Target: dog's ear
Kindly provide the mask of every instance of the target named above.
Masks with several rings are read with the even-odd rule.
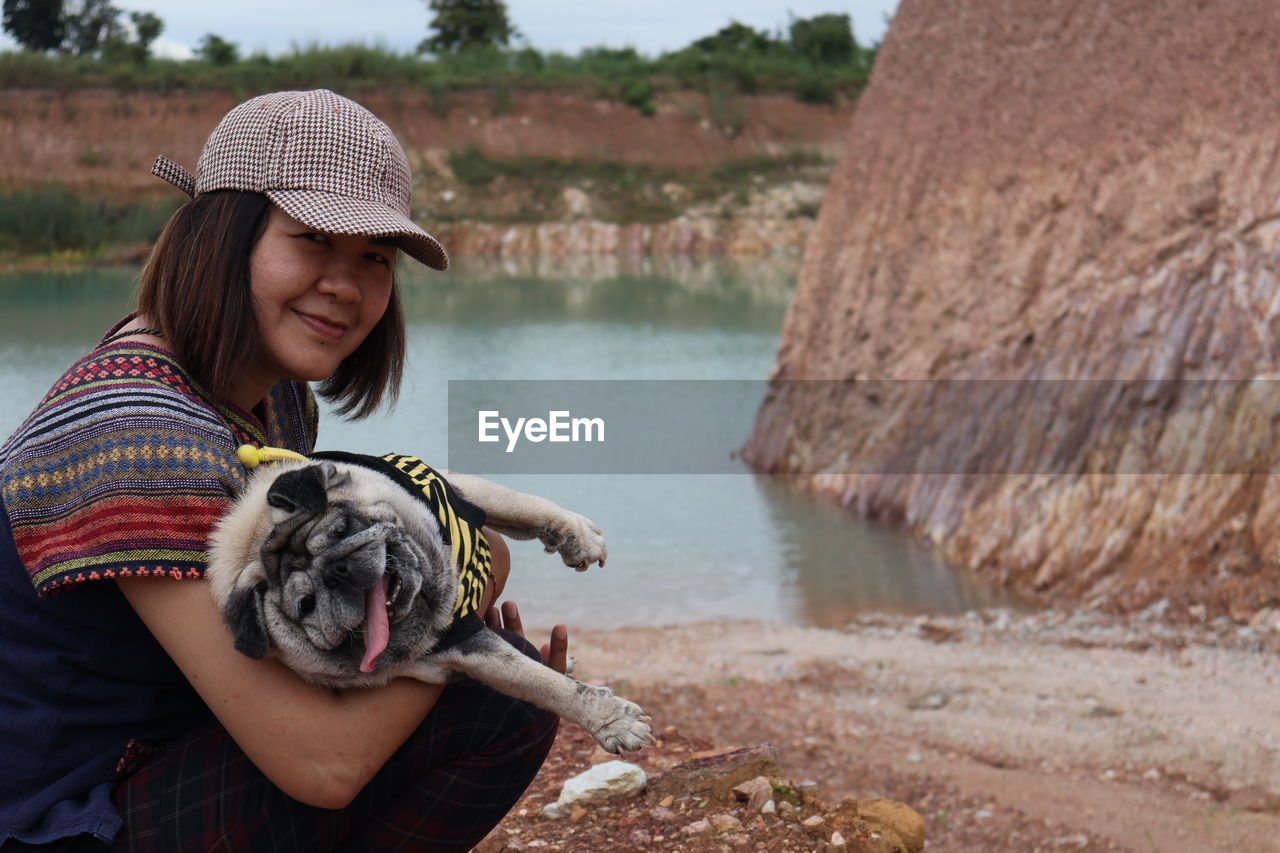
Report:
[[[264,580],[252,587],[243,588],[232,593],[223,612],[224,620],[232,632],[235,649],[250,658],[261,659],[266,656],[269,646],[265,616],[262,603],[267,584]]]
[[[309,516],[323,511],[327,504],[326,479],[323,469],[324,465],[311,465],[286,472],[275,479],[268,490],[267,499],[268,505],[289,515],[302,512]],[[332,468],[332,464],[324,463]]]
[[[323,477],[325,488],[330,490],[349,485],[351,481],[351,475],[345,470],[341,470],[331,462],[324,461],[318,466]]]

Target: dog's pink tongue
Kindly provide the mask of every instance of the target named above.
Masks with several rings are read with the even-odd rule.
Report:
[[[387,646],[389,639],[389,624],[386,606],[387,592],[387,583],[384,575],[367,591],[365,617],[362,624],[362,629],[365,641],[365,653],[359,670],[366,673],[374,671],[377,659]]]

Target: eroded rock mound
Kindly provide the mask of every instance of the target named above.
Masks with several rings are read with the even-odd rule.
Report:
[[[1025,590],[1135,607],[1171,593],[1243,619],[1280,597],[1280,483],[1267,474],[1280,460],[1272,434],[1280,381],[1228,386],[1220,381],[1275,376],[1280,358],[1280,121],[1279,6],[1270,0],[1057,3],[1050,0],[903,0],[855,116],[786,320],[771,390],[743,455],[758,469],[799,474],[810,488],[838,496],[857,512],[898,521],[936,541],[948,557]],[[981,389],[962,406],[937,404],[958,387]],[[797,379],[840,380],[808,391]],[[1124,380],[1092,385],[1062,380]],[[961,386],[951,380],[1000,380]]]

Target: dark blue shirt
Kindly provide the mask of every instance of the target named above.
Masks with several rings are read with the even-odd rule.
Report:
[[[211,714],[111,580],[83,583],[47,598],[39,598],[13,544],[7,513],[0,507],[0,843],[9,838],[37,844],[85,832],[109,842],[123,823],[110,798],[115,786],[147,751],[178,737]]]

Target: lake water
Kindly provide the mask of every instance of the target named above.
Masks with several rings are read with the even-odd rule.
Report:
[[[514,488],[540,494],[591,517],[605,532],[611,553],[606,567],[576,574],[533,543],[512,543],[514,567],[508,590],[532,624],[562,621],[589,628],[747,618],[836,627],[861,610],[944,612],[1009,603],[1004,597],[950,570],[929,547],[899,532],[866,523],[824,502],[789,491],[781,482],[748,472],[729,475],[524,475],[493,478]],[[782,257],[732,266],[710,263],[636,261],[626,265],[610,258],[549,266],[463,265],[443,274],[405,267],[401,284],[409,324],[410,362],[397,409],[354,424],[329,416],[321,420],[320,449],[411,453],[430,461],[446,459],[447,379],[760,379],[770,370],[799,261]],[[136,270],[102,269],[77,274],[0,275],[0,436],[10,434],[57,376],[129,309]],[[749,415],[722,436],[725,456],[742,444],[751,427]]]

